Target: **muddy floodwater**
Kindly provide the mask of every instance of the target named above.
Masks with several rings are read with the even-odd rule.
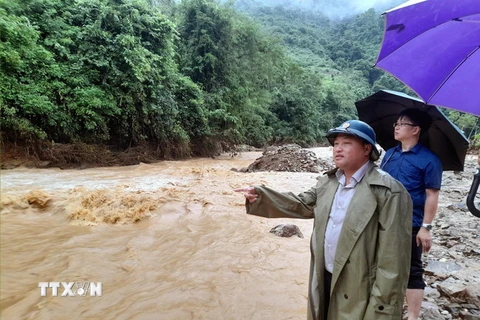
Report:
[[[230,169],[246,167],[260,156],[261,152],[247,152],[233,158],[226,155],[215,159],[197,159],[131,166],[74,170],[20,168],[1,171],[1,178],[1,319],[263,319],[306,319],[310,236],[312,220],[266,219],[245,215],[244,197],[231,189],[254,184],[265,184],[283,191],[301,192],[314,185],[318,174],[281,172],[238,173]],[[87,289],[83,295],[63,296],[64,286],[59,287],[55,297],[50,287],[42,297],[39,282],[75,282],[71,293],[80,287]],[[285,222],[296,224],[306,237],[279,238],[268,232],[272,227]],[[85,285],[91,282],[101,283],[101,296],[92,295]]]

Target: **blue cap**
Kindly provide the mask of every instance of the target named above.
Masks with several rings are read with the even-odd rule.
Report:
[[[331,145],[333,146],[335,138],[339,134],[353,135],[358,137],[362,139],[368,143],[372,145],[372,151],[370,154],[370,159],[374,161],[379,159],[380,155],[379,151],[376,147],[376,135],[374,131],[371,126],[364,122],[359,120],[349,120],[342,123],[339,127],[329,130],[326,136]]]

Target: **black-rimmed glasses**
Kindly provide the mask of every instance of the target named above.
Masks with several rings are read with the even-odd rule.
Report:
[[[418,126],[416,125],[411,123],[401,122],[399,123],[393,123],[393,128],[396,128],[398,126],[402,127],[407,126]]]

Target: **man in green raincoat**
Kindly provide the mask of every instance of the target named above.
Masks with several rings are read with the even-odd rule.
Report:
[[[376,138],[373,129],[366,123],[356,120],[348,120],[338,127],[329,131],[327,137],[333,148],[333,157],[337,168],[320,177],[315,187],[298,195],[291,193],[280,193],[264,186],[246,187],[234,190],[245,194],[247,213],[268,218],[315,218],[314,227],[311,239],[311,261],[308,300],[308,319],[323,320],[368,320],[401,319],[405,292],[408,279],[411,242],[412,201],[406,189],[397,181],[377,167],[373,162],[380,157],[375,142]]]

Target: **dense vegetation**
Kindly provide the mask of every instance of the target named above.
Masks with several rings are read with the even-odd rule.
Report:
[[[405,87],[393,78],[372,67],[381,39],[384,19],[373,10],[343,21],[334,22],[319,14],[285,10],[279,7],[236,8],[210,0],[185,0],[178,4],[172,1],[120,0],[0,0],[0,121],[2,140],[32,143],[40,142],[101,144],[123,149],[145,143],[155,146],[162,157],[182,157],[192,155],[206,155],[244,143],[260,147],[272,143],[295,142],[307,147],[323,141],[326,130],[346,119],[356,117],[353,102],[383,88],[406,91]],[[470,135],[477,131],[476,117],[451,112],[452,118]]]

